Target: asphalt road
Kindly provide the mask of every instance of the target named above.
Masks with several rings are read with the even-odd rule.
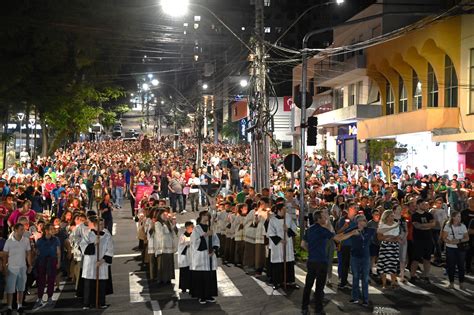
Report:
[[[111,305],[108,309],[98,311],[94,310],[82,311],[80,300],[74,297],[74,291],[72,285],[68,283],[63,284],[61,292],[56,293],[54,297],[55,303],[54,307],[44,308],[28,313],[49,314],[158,314],[279,314],[284,315],[299,314],[305,275],[304,266],[296,268],[297,279],[302,289],[287,291],[274,291],[262,281],[245,274],[241,269],[233,266],[220,266],[218,270],[219,295],[215,304],[201,305],[186,294],[180,294],[174,284],[159,287],[149,282],[138,255],[134,249],[138,243],[135,224],[131,218],[129,209],[114,211],[115,233],[114,238],[115,254],[112,270],[113,274],[114,294],[106,298]],[[371,306],[367,308],[350,304],[350,290],[337,290],[336,286],[326,289],[327,304],[324,310],[329,314],[474,314],[474,277],[468,275],[466,291],[446,289],[447,280],[440,268],[433,268],[432,272],[433,276],[431,284],[403,285],[399,289],[382,291],[381,286],[374,283],[370,286],[369,293]],[[197,214],[189,213],[178,216],[178,223],[182,224],[187,220],[193,219]],[[29,302],[34,300],[34,295],[28,297]],[[338,279],[336,275],[332,279]]]

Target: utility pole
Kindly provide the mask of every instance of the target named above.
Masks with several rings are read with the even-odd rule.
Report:
[[[253,123],[251,151],[252,159],[252,180],[257,191],[261,191],[264,187],[269,187],[269,175],[270,169],[269,148],[268,125],[270,119],[270,115],[268,107],[268,101],[266,93],[266,71],[264,41],[264,0],[255,0],[255,31],[256,37],[254,43],[254,52],[252,68],[252,74],[255,78],[255,95],[253,95],[253,104],[251,104],[253,109],[251,116]]]

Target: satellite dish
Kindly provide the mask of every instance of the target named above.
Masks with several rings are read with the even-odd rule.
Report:
[[[290,154],[286,156],[284,160],[284,165],[286,170],[292,172],[296,172],[300,170],[301,168],[302,162],[300,157],[296,154]]]

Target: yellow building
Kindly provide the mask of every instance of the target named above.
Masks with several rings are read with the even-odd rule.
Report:
[[[448,17],[407,33],[395,39],[367,48],[365,52],[367,76],[378,85],[382,113],[380,117],[357,121],[357,138],[362,141],[373,139],[394,138],[408,149],[407,164],[416,167],[416,160],[422,159],[426,168],[434,164],[439,171],[459,172],[463,175],[474,176],[474,15],[465,15]]]

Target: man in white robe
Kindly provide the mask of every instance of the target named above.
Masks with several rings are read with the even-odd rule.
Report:
[[[207,211],[203,211],[199,213],[198,223],[191,235],[190,243],[191,255],[192,258],[190,267],[191,273],[191,295],[199,299],[199,304],[216,303],[214,296],[217,296],[217,277],[216,273],[217,267],[217,259],[216,252],[219,247],[219,239],[213,230],[214,227],[210,227],[209,224],[210,217]]]
[[[85,234],[83,239],[81,241],[81,249],[84,254],[82,276],[84,279],[84,305],[83,309],[89,309],[90,307],[95,305],[96,293],[97,270],[98,270],[99,288],[99,308],[104,309],[110,306],[105,303],[106,290],[108,283],[106,283],[110,280],[109,267],[112,262],[112,258],[114,254],[114,249],[112,237],[109,231],[103,228],[103,221],[99,222],[97,218],[91,217],[89,224],[89,232]],[[98,229],[99,224],[102,226]]]

